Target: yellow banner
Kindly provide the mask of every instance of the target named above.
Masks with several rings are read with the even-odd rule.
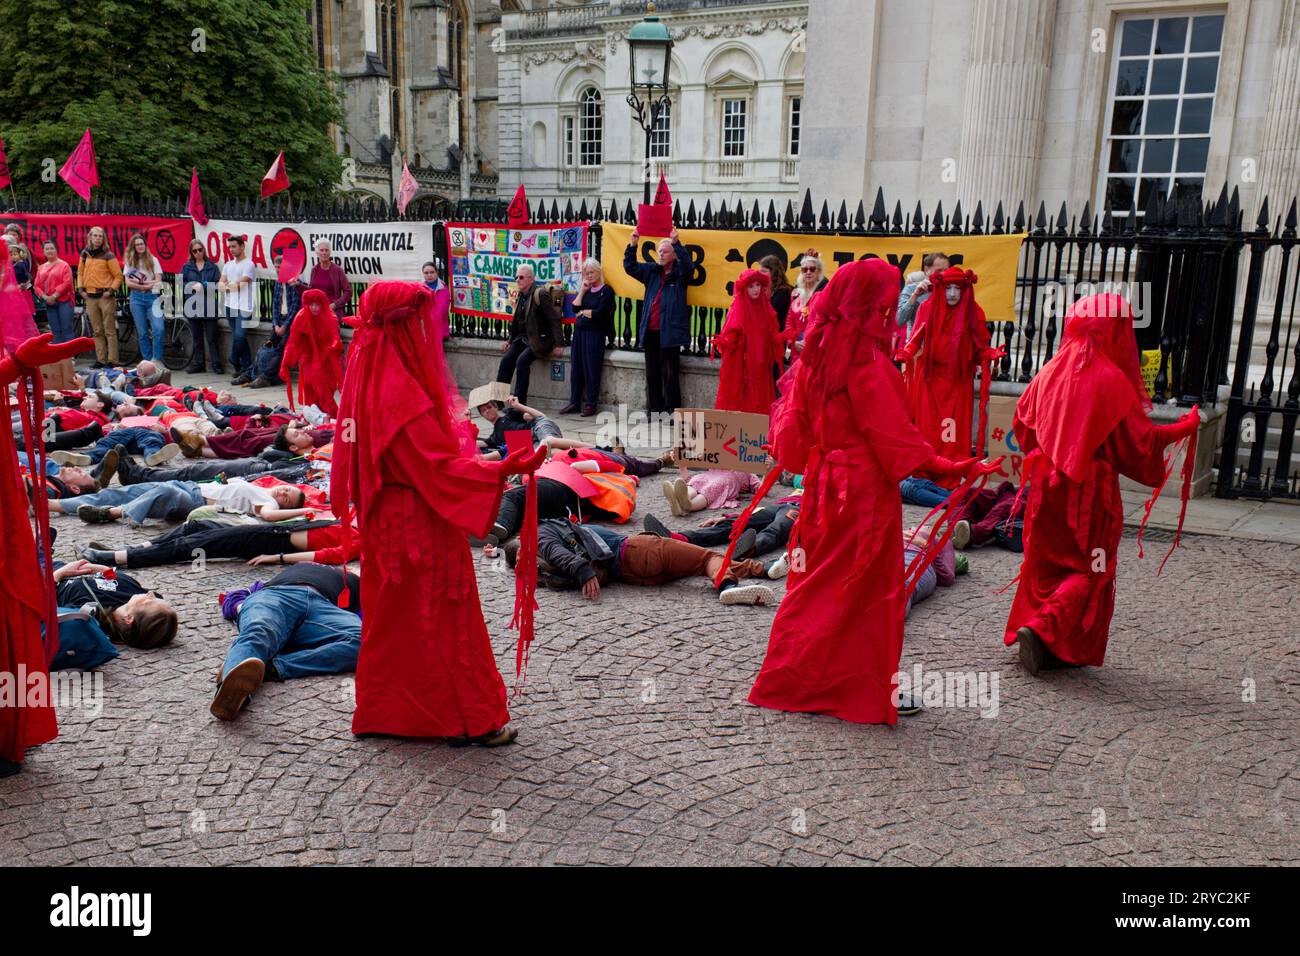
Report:
[[[724,308],[731,304],[733,283],[742,271],[772,253],[792,264],[788,274],[791,282],[797,281],[796,259],[809,248],[815,249],[825,264],[828,278],[841,263],[873,257],[883,258],[900,268],[904,282],[909,273],[921,271],[921,259],[929,252],[943,252],[953,264],[974,271],[978,277],[975,296],[990,322],[1015,322],[1014,305],[1017,269],[1024,234],[1001,236],[911,236],[895,237],[789,234],[725,230],[679,229],[679,238],[697,266],[688,293],[688,305]],[[623,255],[631,236],[633,226],[603,222],[602,259],[606,279],[619,297],[642,298],[644,287],[623,271]],[[654,261],[655,239],[640,238],[638,256],[641,261]]]

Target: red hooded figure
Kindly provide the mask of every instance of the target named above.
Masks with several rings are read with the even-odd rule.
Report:
[[[899,358],[907,363],[907,396],[913,422],[938,453],[947,457],[965,458],[972,450],[972,417],[975,370],[988,364],[994,355],[984,312],[975,301],[973,287],[978,277],[955,266],[933,276],[934,291],[920,307],[911,339],[899,352]],[[987,395],[981,394],[979,454],[982,458]],[[949,488],[953,478],[927,474]]]
[[[889,355],[899,288],[899,270],[879,258],[842,265],[815,301],[802,358],[782,382],[790,386],[772,410],[771,449],[781,468],[804,475],[803,506],[790,542],[791,572],[786,596],[777,611],[764,662],[748,699],[754,704],[781,710],[830,714],[857,723],[896,723],[897,707],[894,693],[902,646],[906,593],[899,481],[924,465],[944,474],[963,475],[976,466],[973,459],[955,463],[939,458],[909,419],[902,379]],[[932,533],[937,548],[947,541]]]
[[[736,280],[734,298],[721,329],[713,339],[713,349],[721,355],[718,392],[714,407],[718,409],[767,415],[776,396],[773,368],[784,356],[784,346],[775,311],[769,300],[770,276],[763,270],[747,269]]]
[[[360,549],[364,610],[352,732],[452,738],[453,742],[504,743],[512,741],[504,686],[482,614],[468,535],[486,537],[496,516],[507,474],[531,472],[542,459],[532,452],[491,464],[477,457],[461,400],[445,364],[432,293],[421,284],[389,281],[372,284],[362,296],[341,401],[331,483],[332,508],[347,530],[354,508]],[[531,592],[521,631],[521,655],[531,637]]]
[[[296,366],[299,372],[297,399],[299,403],[315,405],[333,418],[339,413],[335,398],[342,378],[342,344],[339,332],[339,322],[325,293],[317,289],[308,289],[303,294],[301,308],[292,321],[290,334],[283,353],[280,374],[286,385],[290,407],[295,408],[292,384],[292,369]]]
[[[1153,426],[1147,414],[1152,404],[1141,376],[1130,304],[1118,295],[1097,295],[1078,300],[1066,315],[1061,348],[1031,382],[1018,402],[1013,428],[1026,456],[1023,473],[1028,486],[1024,531],[1024,560],[1004,639],[1007,646],[1021,640],[1021,659],[1033,674],[1052,657],[1073,665],[1102,665],[1114,606],[1117,550],[1123,527],[1124,512],[1119,483],[1120,474],[1155,487],[1164,485],[1169,469],[1164,457],[1165,446],[1185,437],[1192,441],[1200,421],[1196,409],[1173,425]],[[1185,467],[1184,502],[1192,471]],[[1188,463],[1194,458],[1194,448],[1189,448]]]

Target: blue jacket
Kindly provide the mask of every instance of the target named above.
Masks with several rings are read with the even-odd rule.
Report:
[[[624,271],[646,287],[638,335],[638,346],[643,344],[653,302],[663,284],[663,293],[660,299],[660,347],[684,347],[690,345],[690,316],[687,304],[687,283],[693,271],[686,249],[680,242],[675,242],[676,261],[665,279],[663,270],[657,262],[637,262],[635,244],[629,244],[625,252]]]

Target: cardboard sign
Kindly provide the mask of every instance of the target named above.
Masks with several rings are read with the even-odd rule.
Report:
[[[52,364],[41,366],[40,370],[43,380],[45,390],[61,390],[78,388],[76,381],[73,359],[69,358]]]
[[[469,394],[467,400],[468,407],[473,410],[477,410],[480,406],[495,401],[505,402],[511,393],[510,383],[492,382],[473,389]]]
[[[690,470],[714,470],[737,471],[765,476],[771,467],[764,447],[768,441],[769,418],[765,415],[710,409],[678,409],[674,414],[674,449],[679,463]]]
[[[1002,464],[999,476],[990,477],[990,487],[995,486],[999,480],[1010,480],[1020,485],[1024,454],[1018,444],[1012,428],[1013,419],[1018,398],[1014,396],[992,395],[989,400],[988,411],[989,432],[986,457],[990,460],[1005,455],[1006,459]]]

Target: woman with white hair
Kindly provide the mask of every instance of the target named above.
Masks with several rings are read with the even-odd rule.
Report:
[[[314,246],[317,262],[312,268],[309,281],[309,287],[324,292],[334,313],[339,316],[350,314],[351,284],[343,268],[332,260],[332,248],[328,240],[322,238],[317,240]]]
[[[604,354],[607,340],[614,335],[615,296],[612,288],[605,284],[601,264],[596,258],[587,258],[582,265],[582,283],[573,303],[576,320],[572,341],[571,386],[570,403],[561,410],[560,414],[571,414],[577,410],[581,401],[581,416],[588,417],[595,415],[599,397]]]
[[[799,259],[799,276],[792,295],[784,332],[791,351],[791,361],[796,360],[803,348],[803,337],[810,318],[813,299],[827,284],[824,263],[816,250],[808,249]]]

